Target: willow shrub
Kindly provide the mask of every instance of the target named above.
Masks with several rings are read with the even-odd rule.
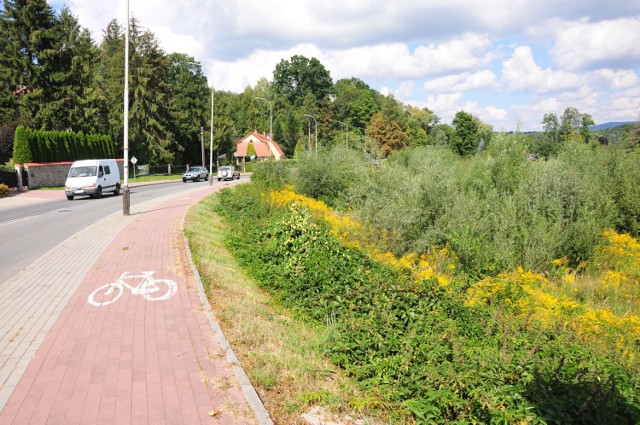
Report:
[[[368,172],[364,154],[342,146],[337,146],[328,151],[322,150],[317,154],[300,155],[297,159],[296,171],[292,176],[292,180],[297,192],[322,201],[330,205],[346,205],[350,204],[349,191],[352,187],[357,186],[360,178]]]
[[[491,275],[518,267],[540,271],[549,270],[553,259],[567,256],[573,266],[591,257],[593,248],[600,242],[602,232],[609,228],[637,235],[640,225],[640,155],[629,155],[614,147],[574,144],[566,145],[555,159],[534,161],[527,159],[525,140],[517,135],[502,135],[494,138],[486,151],[470,158],[460,158],[445,147],[421,147],[402,151],[376,166],[358,153],[349,154],[345,149],[305,157],[295,165],[290,181],[298,192],[349,210],[361,221],[377,231],[376,237],[382,249],[401,255],[411,252],[424,252],[435,246],[450,245],[459,257],[464,268],[473,276]]]

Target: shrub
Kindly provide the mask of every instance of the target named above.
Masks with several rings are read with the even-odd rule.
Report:
[[[302,155],[297,159],[296,168],[296,173],[292,175],[292,180],[297,192],[304,194],[332,205],[344,204],[347,202],[349,188],[353,187],[365,170],[363,154],[339,145],[328,151],[322,151],[315,155]]]
[[[277,161],[265,161],[257,163],[253,166],[253,171],[252,180],[262,185],[266,188],[273,189],[279,189],[290,183],[291,179],[291,174],[295,164],[295,161],[289,160],[281,160]]]
[[[0,184],[0,197],[4,197],[8,196],[9,190],[8,186],[4,184]]]
[[[30,130],[21,126],[16,129],[13,155],[16,163],[66,161],[76,160],[80,159],[114,157],[116,153],[115,146],[108,135],[85,135],[81,131],[77,133],[57,131]]]
[[[538,294],[537,287],[550,285],[543,275],[521,271],[483,280],[468,291],[464,283],[444,286],[432,277],[417,279],[404,269],[378,263],[359,250],[338,244],[329,222],[317,219],[298,202],[287,208],[273,202],[262,186],[251,183],[221,193],[218,212],[227,218],[228,231],[227,244],[244,267],[283,304],[297,312],[302,318],[330,326],[332,333],[326,354],[360,383],[366,394],[391,411],[392,418],[401,423],[574,423],[633,424],[640,420],[640,378],[637,372],[637,360],[621,361],[609,353],[626,349],[610,342],[618,337],[613,333],[603,345],[573,326],[577,323],[598,330],[604,324],[575,303],[564,303]],[[633,338],[622,343],[633,350]]]
[[[14,162],[18,164],[22,164],[29,163],[33,161],[33,154],[31,148],[31,144],[30,140],[31,136],[31,131],[26,128],[22,126],[18,126],[15,132],[13,154],[13,158]]]

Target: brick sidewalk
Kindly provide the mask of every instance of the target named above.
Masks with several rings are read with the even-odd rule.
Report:
[[[121,220],[130,220],[102,252],[71,296],[31,361],[0,415],[0,424],[251,424],[271,422],[247,380],[214,323],[207,302],[203,306],[198,276],[194,276],[182,234],[182,220],[189,206],[212,191],[208,187],[140,212]],[[119,281],[128,284],[108,296],[98,287]],[[156,280],[155,293],[141,286],[148,278],[125,278],[144,273]],[[112,297],[120,292],[118,300]]]

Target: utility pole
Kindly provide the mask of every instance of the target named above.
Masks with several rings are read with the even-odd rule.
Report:
[[[202,126],[201,127],[201,164],[204,168],[205,164],[205,158],[204,139],[204,130]]]
[[[211,113],[210,136],[210,144],[209,167],[209,171],[210,175],[209,184],[211,187],[213,184],[213,130],[214,124],[213,120],[214,116],[214,89],[215,88],[211,87]]]
[[[130,190],[128,185],[129,161],[129,125],[128,121],[129,109],[129,86],[128,82],[129,66],[129,22],[130,18],[129,13],[129,0],[126,0],[126,12],[125,47],[125,61],[124,84],[124,158],[123,171],[124,177],[123,200],[123,215],[130,215]]]
[[[318,129],[317,122],[316,118],[310,115],[306,114],[303,115],[314,120],[315,126],[315,153],[317,156],[318,144]]]

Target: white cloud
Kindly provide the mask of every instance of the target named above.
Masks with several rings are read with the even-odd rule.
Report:
[[[337,79],[355,76],[377,79],[384,78],[413,79],[450,72],[463,71],[483,65],[490,59],[486,50],[490,44],[489,38],[472,34],[466,34],[448,42],[435,45],[420,45],[412,53],[407,45],[403,43],[390,43],[340,50],[328,51],[326,55],[328,68],[337,70],[331,74]]]
[[[163,50],[170,54],[176,52],[186,54],[195,58],[204,56],[205,49],[202,43],[191,35],[187,34],[176,34],[169,28],[165,26],[156,26],[149,29],[154,33],[161,44]]]
[[[507,60],[503,61],[503,66],[502,75],[504,80],[509,83],[510,88],[516,90],[531,89],[538,93],[542,93],[579,88],[584,83],[584,79],[580,75],[564,71],[556,71],[549,69],[543,69],[537,65],[531,48],[527,46],[520,46],[515,49],[511,57]]]
[[[489,122],[503,122],[508,118],[508,113],[505,109],[501,108],[497,108],[492,106],[489,106],[484,109],[485,113],[481,118],[488,117],[488,118],[482,120]]]
[[[636,72],[632,70],[620,70],[602,69],[595,72],[594,77],[602,79],[604,85],[608,88],[616,90],[630,88],[640,85],[640,78]]]
[[[629,17],[613,20],[607,20],[599,22],[590,22],[586,19],[575,22],[553,20],[551,25],[556,25],[555,43],[551,50],[555,60],[558,65],[569,70],[588,69],[612,62],[621,64],[640,65],[640,21],[640,17]]]
[[[395,97],[400,98],[411,98],[413,95],[415,86],[415,82],[411,81],[407,81],[409,82],[402,82],[398,88],[395,92]]]
[[[423,88],[429,91],[438,92],[460,92],[490,87],[494,85],[496,81],[496,75],[491,71],[487,70],[483,70],[473,73],[466,72],[468,73],[455,74],[430,80],[423,84]]]
[[[517,118],[526,129],[538,128],[543,115],[548,112],[561,113],[568,105],[593,114],[595,119],[636,119],[640,113],[640,2],[626,0],[583,0],[488,0],[481,2],[462,0],[397,0],[392,2],[380,0],[301,0],[284,3],[280,0],[136,0],[130,2],[131,12],[145,29],[150,27],[167,53],[175,51],[188,54],[201,62],[210,83],[218,89],[240,92],[263,77],[271,80],[275,64],[296,54],[317,58],[330,72],[333,79],[357,77],[385,94],[393,94],[403,101],[431,109],[448,123],[459,109],[468,110],[497,127]],[[125,22],[125,0],[102,2],[91,0],[51,0],[57,9],[66,2],[84,27],[90,28],[97,43],[111,18]]]
[[[390,88],[385,86],[380,89],[380,93],[385,96],[388,96],[393,94],[392,90]]]
[[[264,77],[271,81],[276,64],[277,65],[283,58],[289,58],[295,55],[302,55],[308,57],[316,57],[323,63],[323,54],[319,49],[311,45],[300,45],[286,51],[278,51],[258,50],[245,58],[231,62],[217,61],[213,60],[207,63],[208,75],[209,81],[218,90],[224,90],[236,92],[241,92],[248,86],[255,86],[259,79]]]

